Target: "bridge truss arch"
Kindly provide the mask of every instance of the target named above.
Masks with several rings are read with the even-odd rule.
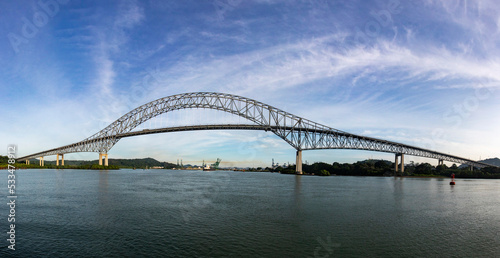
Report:
[[[120,139],[140,134],[132,131],[143,123],[161,114],[177,110],[201,108],[217,110],[230,113],[244,118],[253,123],[246,128],[270,131],[288,143],[298,151],[320,149],[351,149],[377,151],[418,156],[459,163],[480,167],[485,167],[490,165],[471,160],[405,144],[348,133],[292,114],[258,101],[248,98],[230,94],[211,92],[195,92],[174,95],[158,99],[142,105],[127,113],[97,133],[79,142],[19,158],[21,160],[59,154],[79,152],[90,152],[107,153]],[[231,128],[218,125],[214,127],[188,127],[194,130],[237,129],[244,129],[245,125],[241,125],[237,128]],[[168,127],[163,130],[151,130],[150,133],[168,132]]]

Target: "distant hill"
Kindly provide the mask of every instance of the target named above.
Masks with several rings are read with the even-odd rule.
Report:
[[[481,162],[492,165],[499,166],[500,166],[500,159],[498,158],[491,158],[489,159],[482,160],[478,161]],[[458,167],[460,168],[464,168],[469,166],[467,165],[465,165],[463,164]]]
[[[173,168],[177,166],[173,163],[165,162],[161,162],[155,159],[151,158],[143,158],[141,159],[109,159],[108,162],[109,165],[115,165],[121,167],[130,167],[143,168],[148,167],[159,166],[167,168]],[[65,165],[81,165],[98,164],[98,160],[93,160],[89,161],[85,160],[65,160]],[[57,161],[47,161],[43,162],[48,165],[48,164],[55,165]],[[38,159],[32,159],[29,161],[33,164],[38,164]]]
[[[500,166],[500,159],[498,158],[492,158],[484,160],[480,161],[482,162],[493,165]]]

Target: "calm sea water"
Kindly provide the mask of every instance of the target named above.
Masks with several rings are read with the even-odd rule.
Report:
[[[135,257],[141,256],[160,257],[434,257],[500,257],[500,180],[457,180],[457,186],[450,186],[448,179],[388,178],[376,177],[322,177],[283,175],[270,173],[216,172],[159,170],[90,171],[84,170],[17,170],[16,251],[7,250],[8,241],[2,240],[0,256],[36,257],[41,256],[65,257],[80,256]],[[8,205],[0,207],[0,231],[7,232]],[[4,172],[3,192],[6,197],[7,173]]]

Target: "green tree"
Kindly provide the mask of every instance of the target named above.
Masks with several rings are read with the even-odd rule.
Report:
[[[428,175],[432,174],[432,172],[433,166],[431,164],[427,163],[423,163],[418,165],[417,165],[415,169],[415,174],[419,174]]]
[[[318,173],[319,176],[330,176],[330,172],[324,169],[322,171],[321,169]]]
[[[449,174],[448,169],[448,167],[447,166],[443,164],[444,165],[438,165],[436,168],[436,174],[439,175],[445,175]]]

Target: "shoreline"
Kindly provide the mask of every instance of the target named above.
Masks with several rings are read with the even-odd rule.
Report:
[[[383,177],[406,178],[429,178],[446,179],[450,179],[451,177],[442,176],[436,175],[432,175],[424,176],[426,175],[419,176],[421,175],[397,176],[387,176],[379,175],[375,176],[365,175],[337,175],[323,176],[307,174],[303,174],[300,176],[308,176],[331,177],[342,176],[365,177]],[[16,170],[41,169],[52,169],[63,170],[67,169],[86,170],[127,170],[125,169],[135,170],[132,168],[101,168],[103,167],[95,168],[89,168],[67,167],[15,167]],[[276,173],[286,175],[295,175],[297,174],[292,174],[276,172],[266,171],[244,171],[224,170],[220,171],[240,172],[245,173],[251,172],[256,173]],[[498,179],[496,178],[468,177],[467,177],[456,177],[456,179]],[[174,170],[183,171],[177,169],[146,169],[149,170]],[[7,166],[3,167],[0,167],[0,170],[8,170]],[[135,169],[138,170],[145,170],[140,168]],[[194,171],[193,169],[188,171]]]

